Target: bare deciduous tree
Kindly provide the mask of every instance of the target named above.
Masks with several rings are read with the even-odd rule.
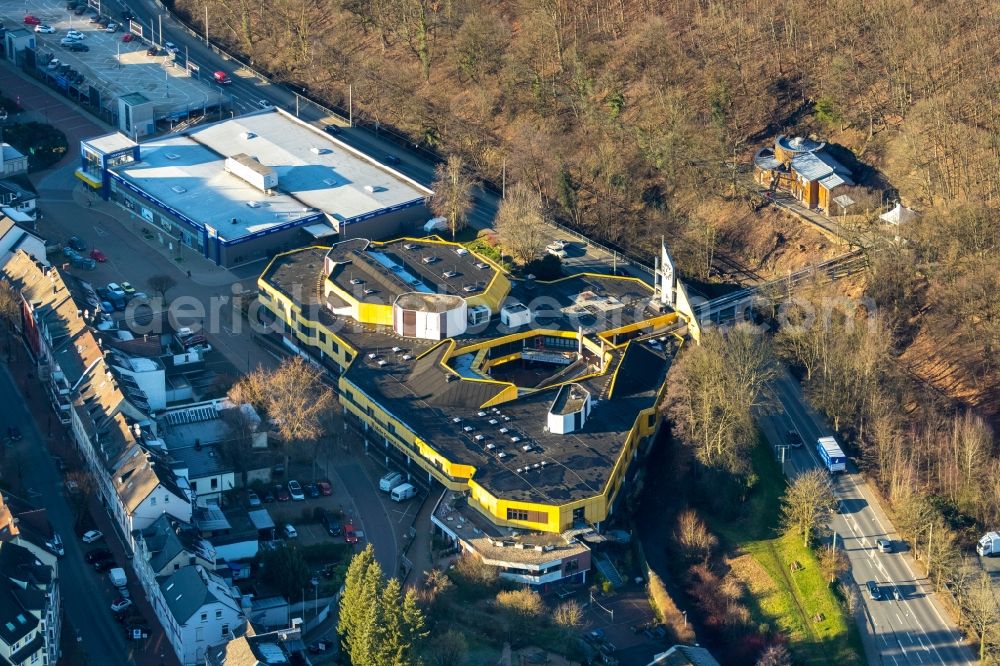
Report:
[[[997,635],[1000,631],[1000,607],[989,575],[984,572],[970,587],[964,596],[963,603],[964,614],[978,635],[979,641],[979,660],[986,664],[987,648],[996,641]]]
[[[583,620],[583,610],[579,603],[575,600],[571,600],[560,604],[554,609],[553,616],[553,621],[558,625],[567,629],[572,629],[580,626]]]
[[[333,405],[333,394],[322,380],[322,371],[298,356],[284,361],[275,371],[260,369],[243,377],[230,391],[230,396],[236,403],[245,402],[252,404],[272,420],[285,443],[285,461],[286,469],[292,454],[305,453],[309,450],[300,451],[303,445],[324,435],[324,418]]]
[[[822,469],[813,469],[798,475],[786,491],[782,501],[782,518],[786,529],[802,536],[804,545],[808,545],[809,541],[815,530],[827,521],[835,509],[836,501],[828,474]]]
[[[699,346],[689,347],[676,362],[668,388],[666,407],[668,416],[674,421],[679,437],[694,449],[696,457],[705,465],[741,475],[749,471],[749,457],[747,453],[757,439],[753,410],[763,404],[766,385],[774,375],[770,349],[765,338],[748,325],[740,324],[724,335],[717,331],[706,331]]]
[[[678,515],[677,526],[674,532],[674,539],[684,552],[688,559],[707,561],[718,544],[718,539],[709,531],[707,526],[693,509],[686,509]]]
[[[172,276],[164,274],[157,274],[149,277],[146,282],[151,290],[160,295],[161,299],[166,300],[166,293],[172,289],[178,284]]]
[[[472,190],[475,186],[475,181],[469,174],[461,156],[453,154],[448,157],[446,161],[437,167],[432,187],[435,193],[430,202],[432,213],[446,219],[453,241],[458,232],[468,225],[468,215],[473,203]]]
[[[509,189],[499,208],[494,225],[503,249],[516,262],[523,265],[535,259],[540,255],[548,241],[549,228],[547,224],[540,195],[525,185],[518,183]]]

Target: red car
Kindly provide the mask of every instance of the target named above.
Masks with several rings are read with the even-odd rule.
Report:
[[[90,257],[94,260],[98,262],[103,263],[107,261],[106,255],[100,250],[95,248],[90,253]]]
[[[133,34],[131,33],[125,33],[123,36],[122,41],[127,43],[132,41],[133,39]]]
[[[322,480],[315,482],[322,496],[328,496],[332,495],[332,488],[331,483],[327,480]]]
[[[355,532],[355,529],[353,525],[348,523],[343,526],[343,532],[344,538],[346,543],[352,544],[356,544],[359,540]]]
[[[273,488],[273,492],[276,498],[280,502],[290,501],[290,495],[287,489],[284,485],[280,484],[276,484]]]
[[[29,14],[24,16],[23,23],[26,25],[41,25],[41,19]]]

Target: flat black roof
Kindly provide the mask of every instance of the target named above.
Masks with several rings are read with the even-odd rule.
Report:
[[[496,269],[459,245],[447,245],[416,240],[397,240],[382,244],[374,244],[365,239],[353,239],[334,244],[327,257],[334,264],[330,277],[341,289],[353,295],[357,300],[372,303],[391,304],[400,294],[416,291],[469,297],[483,291],[497,273]]]
[[[399,355],[385,354],[376,359],[361,358],[348,369],[345,377],[452,462],[476,466],[475,480],[494,495],[513,500],[560,504],[602,493],[638,412],[653,405],[672,358],[673,348],[655,350],[646,343],[633,343],[625,354],[617,351],[606,375],[581,381],[595,401],[588,419],[579,431],[563,435],[547,432],[547,414],[558,393],[556,389],[543,390],[484,410],[480,406],[504,389],[503,385],[459,378],[439,365],[447,349],[443,344],[418,360],[402,361]],[[630,376],[623,389],[621,374],[612,396],[608,394],[611,373],[619,362]]]
[[[476,466],[475,480],[494,495],[507,499],[557,505],[602,493],[639,411],[653,406],[676,349],[672,338],[660,336],[661,342],[640,342],[607,351],[612,356],[603,375],[574,380],[591,394],[594,407],[581,430],[561,436],[547,431],[547,413],[557,395],[557,388],[523,392],[519,398],[485,410],[480,406],[505,389],[506,384],[468,380],[440,365],[450,343],[404,338],[386,327],[359,324],[350,318],[333,314],[324,304],[320,289],[324,248],[310,248],[276,258],[262,277],[312,312],[308,318],[322,322],[360,352],[344,377],[451,461]],[[507,302],[521,302],[533,310],[536,327],[568,331],[583,329],[586,337],[613,328],[647,320],[661,313],[650,307],[651,289],[638,281],[598,275],[579,275],[554,283],[515,281]],[[494,315],[489,324],[455,339],[458,347],[510,334]],[[614,389],[610,394],[612,373],[620,366]],[[592,353],[582,364],[597,362]]]

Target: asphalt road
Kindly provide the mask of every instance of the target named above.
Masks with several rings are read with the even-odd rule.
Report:
[[[23,483],[30,502],[45,508],[50,522],[63,539],[66,556],[59,559],[59,576],[65,617],[71,619],[91,663],[114,665],[131,663],[130,646],[126,644],[122,628],[115,623],[108,607],[110,600],[102,579],[86,564],[83,554],[85,549],[74,529],[74,514],[67,502],[55,463],[48,453],[44,439],[24,405],[24,401],[5,366],[0,369],[0,404],[4,405],[4,421],[19,425],[24,438],[5,453],[9,461],[13,454],[20,459]]]
[[[962,640],[961,634],[942,608],[929,580],[916,574],[907,549],[862,476],[850,465],[849,472],[835,476],[834,485],[840,508],[831,526],[850,561],[850,575],[858,586],[865,606],[864,621],[859,623],[870,664],[971,664],[977,661],[972,651]],[[796,429],[805,443],[801,448],[786,450],[786,471],[791,475],[822,465],[813,446],[818,438],[833,433],[823,420],[804,400],[798,383],[785,373],[774,383],[773,388],[782,407],[781,413],[764,416],[762,425],[771,437],[783,441],[788,430]],[[885,594],[883,600],[873,601],[865,587],[866,581],[876,581]],[[883,537],[893,540],[895,553],[879,553],[874,542]],[[901,599],[893,599],[893,588],[898,589]]]

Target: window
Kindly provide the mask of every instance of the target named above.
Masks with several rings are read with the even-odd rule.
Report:
[[[198,481],[196,480],[192,480],[191,483],[191,487],[192,491],[197,492],[198,490]]]
[[[170,495],[165,495],[164,498],[164,503],[169,503]]]
[[[150,499],[150,506],[156,506],[156,497],[154,496],[153,495]]]
[[[212,491],[213,490],[217,490],[218,488],[218,479],[216,478],[212,478],[210,483]]]
[[[507,508],[507,520],[528,521],[528,511]]]
[[[221,635],[222,637],[226,637],[229,633],[229,625],[227,624],[223,624],[222,627],[221,631]]]
[[[319,330],[318,334],[318,338],[320,343],[322,344],[326,344],[327,342],[327,336],[325,332]]]
[[[215,614],[215,618],[217,619],[221,619],[222,617],[222,611],[220,610],[216,610]]]
[[[202,622],[203,622],[207,621],[208,615],[207,613],[201,613],[200,618]]]

